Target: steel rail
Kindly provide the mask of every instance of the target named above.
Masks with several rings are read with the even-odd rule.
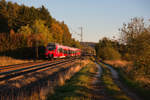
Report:
[[[49,63],[54,61],[41,61],[39,62],[31,62],[19,64],[12,65],[4,66],[0,66],[0,71],[2,71],[6,69],[16,68],[26,66],[30,65],[28,66],[32,65],[36,65],[44,63]],[[54,60],[57,61],[59,60]]]
[[[60,64],[67,62],[69,62],[75,60],[75,58],[71,59],[67,59],[58,61],[52,63],[48,63],[47,65],[47,63],[45,64],[37,65],[25,68],[20,69],[18,70],[14,70],[6,72],[4,72],[0,73],[0,75],[2,75],[2,77],[0,79],[0,81],[7,80],[18,76],[33,72],[43,69],[54,66]]]

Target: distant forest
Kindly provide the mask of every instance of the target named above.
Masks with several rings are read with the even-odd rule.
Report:
[[[39,48],[41,47],[45,47],[49,42],[55,42],[61,44],[75,47],[80,48],[80,43],[71,37],[71,33],[70,33],[67,25],[66,25],[63,20],[62,22],[58,21],[50,15],[50,12],[43,6],[39,7],[41,8],[30,7],[23,5],[18,5],[17,3],[7,2],[4,0],[0,0],[0,54],[3,55],[9,56],[10,55],[16,56],[21,56],[25,54],[26,54],[26,57],[31,57],[35,56],[33,54],[34,50],[33,50],[37,45]],[[39,50],[43,51],[43,48],[42,50],[40,49]]]

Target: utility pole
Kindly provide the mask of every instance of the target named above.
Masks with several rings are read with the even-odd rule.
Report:
[[[81,42],[83,42],[83,27],[79,27],[81,31],[80,37],[81,37],[80,43]]]
[[[83,42],[83,27],[79,27],[80,31],[81,29],[80,38],[81,38],[80,43]],[[81,64],[82,56],[80,56],[80,66],[81,68]]]
[[[76,34],[80,36],[80,37],[79,41],[82,42],[83,42],[83,27],[77,27],[80,29],[80,33],[74,32],[70,33],[72,34]]]

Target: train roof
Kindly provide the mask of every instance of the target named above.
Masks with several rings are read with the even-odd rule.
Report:
[[[48,47],[50,45],[55,45],[60,48],[62,48],[68,50],[72,50],[77,51],[75,50],[79,50],[81,49],[77,48],[67,46],[61,45],[57,43],[48,43]]]

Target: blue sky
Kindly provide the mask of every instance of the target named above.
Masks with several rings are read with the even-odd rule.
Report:
[[[69,28],[72,33],[80,33],[79,27],[83,26],[83,32],[84,32],[83,36],[83,40],[86,41],[98,42],[98,40],[104,37],[107,37],[112,38],[113,36],[118,37],[119,37],[119,33],[118,29],[121,28],[123,23],[128,23],[132,17],[142,17],[146,19],[146,20],[150,19],[150,0],[6,0],[9,1],[16,2],[19,4],[23,4],[29,6],[39,7],[43,5],[48,9],[51,15],[55,18],[60,21],[64,21],[69,27]],[[79,40],[80,38],[77,34],[73,34],[73,37]]]

